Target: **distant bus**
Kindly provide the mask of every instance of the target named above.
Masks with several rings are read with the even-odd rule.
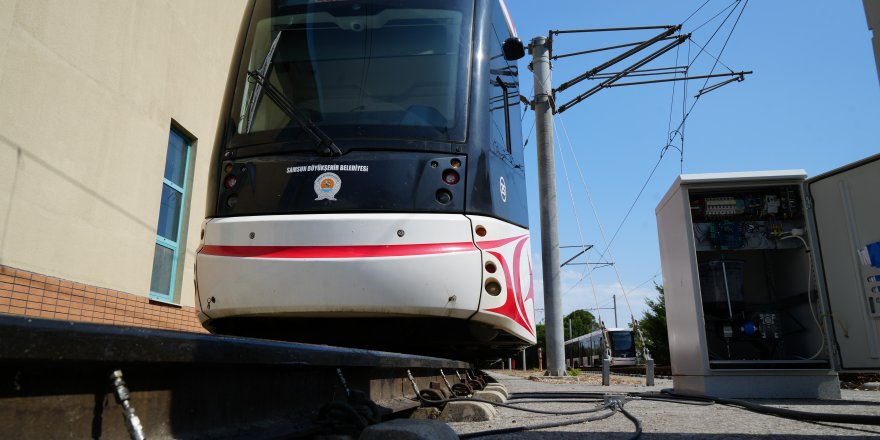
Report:
[[[604,338],[606,333],[609,339],[611,352],[611,366],[637,365],[637,359],[632,329],[626,328],[609,328],[604,330],[598,330],[566,341],[565,348],[566,365],[570,368],[601,366],[604,353]]]

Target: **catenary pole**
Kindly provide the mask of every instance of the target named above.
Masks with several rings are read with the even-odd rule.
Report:
[[[536,122],[537,158],[539,184],[540,212],[546,339],[547,374],[553,376],[565,376],[562,308],[561,304],[558,223],[555,169],[553,147],[553,113],[551,102],[550,40],[546,37],[535,37],[530,44],[535,93],[534,106]]]
[[[613,300],[614,318],[615,326],[617,329],[618,325],[617,310],[616,295],[613,295]]]

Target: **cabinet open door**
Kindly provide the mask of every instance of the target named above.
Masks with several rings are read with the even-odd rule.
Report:
[[[807,180],[809,203],[812,208],[815,236],[814,246],[819,252],[815,256],[818,267],[818,282],[823,285],[829,309],[822,321],[833,330],[831,336],[837,369],[845,371],[880,370],[880,282],[871,281],[880,274],[880,268],[864,263],[859,254],[859,250],[880,241],[880,154]]]

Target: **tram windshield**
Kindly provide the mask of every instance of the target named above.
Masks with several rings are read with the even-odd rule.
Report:
[[[630,331],[620,331],[622,332],[613,331],[608,333],[611,340],[612,356],[617,357],[622,357],[626,356],[631,357],[635,355],[635,350],[632,332]]]
[[[473,2],[465,0],[264,0],[257,1],[245,44],[231,116],[236,125],[233,146],[237,146],[305,137],[302,126],[279,99],[270,99],[266,92],[280,92],[301,119],[313,123],[334,139],[353,138],[413,139],[439,141],[464,141],[473,19]],[[263,78],[269,85],[260,85]]]

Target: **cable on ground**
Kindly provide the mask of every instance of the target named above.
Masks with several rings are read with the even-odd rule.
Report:
[[[643,431],[641,421],[634,416],[625,409],[624,409],[622,405],[615,405],[620,412],[628,419],[633,423],[635,427],[635,431],[634,435],[629,438],[630,440],[634,440],[639,439]]]
[[[811,422],[828,422],[848,424],[859,424],[880,426],[880,416],[871,415],[849,414],[820,413],[810,412],[767,406],[743,400],[700,395],[682,394],[675,393],[671,390],[665,389],[661,391],[664,395],[680,398],[696,400],[713,401],[718,404],[737,407],[753,412],[768,415],[795,420]]]
[[[614,404],[612,406],[607,408],[608,412],[600,415],[570,420],[544,423],[535,425],[506,428],[491,430],[462,434],[459,435],[459,438],[464,439],[488,436],[493,435],[500,435],[542,429],[551,428],[602,420],[610,417],[618,411]]]
[[[577,415],[597,412],[603,409],[603,406],[599,406],[585,410],[569,411],[548,411],[535,409],[525,408],[514,405],[476,398],[456,398],[436,400],[423,398],[421,395],[418,400],[430,405],[438,405],[453,402],[477,402],[486,403],[495,406],[512,409],[525,412],[550,415]]]

